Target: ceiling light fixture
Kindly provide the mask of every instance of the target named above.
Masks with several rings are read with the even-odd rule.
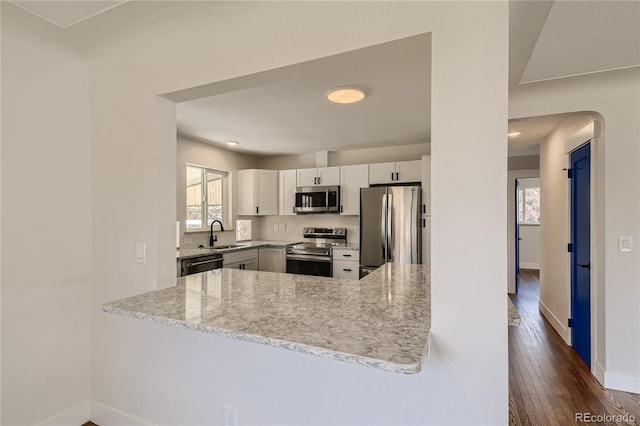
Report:
[[[239,145],[239,142],[235,141],[227,141],[226,144],[230,146],[235,146]]]
[[[350,86],[340,86],[332,89],[327,93],[327,97],[329,101],[336,103],[343,104],[347,104],[359,102],[365,98],[365,94],[363,90],[356,87]]]
[[[509,131],[508,136],[513,137],[519,136],[522,133],[519,131],[512,131],[514,132],[510,132]]]

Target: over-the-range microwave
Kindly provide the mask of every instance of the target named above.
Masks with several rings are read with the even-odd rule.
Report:
[[[298,214],[321,213],[339,213],[340,201],[340,186],[312,186],[310,187],[297,187],[295,195],[295,204],[294,211]]]

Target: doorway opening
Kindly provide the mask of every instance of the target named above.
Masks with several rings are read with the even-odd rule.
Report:
[[[601,243],[597,230],[604,217],[601,201],[604,195],[597,183],[603,180],[602,134],[603,128],[602,117],[596,113],[584,112],[513,120],[509,122],[509,133],[521,132],[521,136],[509,138],[509,209],[508,213],[509,241],[509,293],[513,295],[523,288],[518,285],[518,279],[524,280],[523,270],[527,275],[527,281],[536,278],[536,305],[531,309],[554,330],[566,345],[574,349],[591,369],[592,373],[602,384],[604,368],[597,363],[605,355],[596,351],[598,341],[604,340],[604,328],[598,318],[604,318],[604,301],[601,295],[602,270]],[[534,229],[539,232],[539,257],[537,261],[528,256],[526,244],[531,243],[531,234]],[[567,169],[578,169],[582,197],[578,200],[574,199],[576,179],[571,179]],[[523,138],[532,128],[540,131],[538,140]],[[521,153],[525,148],[530,150],[527,155],[536,155],[535,161],[524,161]],[[535,226],[525,222],[539,222]]]

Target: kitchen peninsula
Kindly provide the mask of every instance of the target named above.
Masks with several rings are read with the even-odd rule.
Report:
[[[430,269],[424,265],[387,263],[359,281],[323,277],[232,269],[220,269],[178,278],[178,285],[103,304],[103,311],[139,319],[149,319],[160,323],[333,359],[402,374],[416,373],[421,370],[428,347],[431,321],[430,308]]]

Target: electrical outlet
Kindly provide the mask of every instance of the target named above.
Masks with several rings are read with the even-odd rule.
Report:
[[[279,231],[281,232],[285,232],[286,230],[286,224],[279,224]]]
[[[224,425],[227,426],[237,426],[237,408],[232,406],[228,405],[225,404],[224,411]]]
[[[278,224],[273,224],[273,230],[277,232],[278,230]]]

